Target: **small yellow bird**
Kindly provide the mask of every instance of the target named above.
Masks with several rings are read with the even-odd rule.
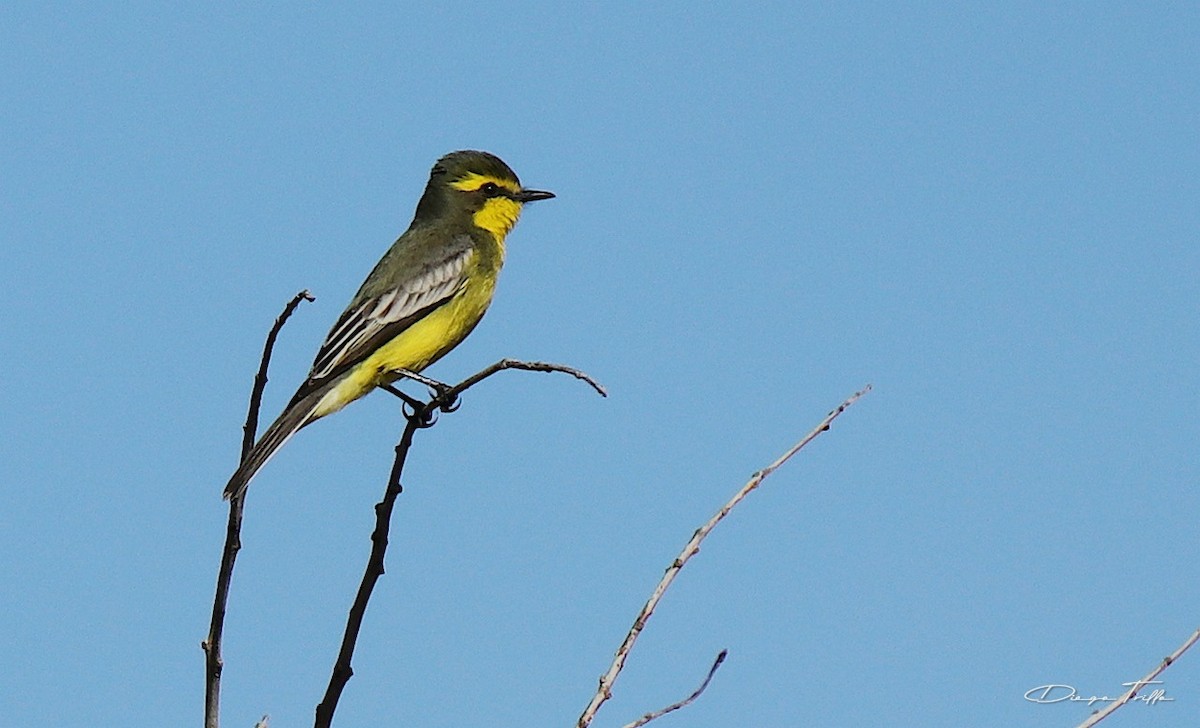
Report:
[[[321,345],[308,376],[285,409],[252,448],[224,488],[225,499],[242,495],[255,474],[296,431],[360,398],[376,387],[389,385],[409,372],[418,373],[461,343],[481,319],[490,304],[504,257],[506,236],[516,224],[525,203],[554,197],[554,193],[523,188],[513,170],[495,155],[480,151],[457,151],[440,158],[433,168],[411,224],[379,261]]]

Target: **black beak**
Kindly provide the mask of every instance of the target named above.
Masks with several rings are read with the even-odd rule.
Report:
[[[523,204],[529,202],[554,198],[555,194],[548,191],[544,191],[528,189],[523,189],[511,196],[512,199]]]

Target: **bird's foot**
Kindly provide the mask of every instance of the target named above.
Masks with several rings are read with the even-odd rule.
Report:
[[[437,408],[440,412],[449,413],[456,411],[461,405],[460,399],[457,394],[446,398],[447,392],[454,388],[447,384],[409,370],[399,369],[395,371],[407,378],[417,381],[427,386],[430,390],[431,402],[441,399],[446,399]]]
[[[435,400],[445,400],[439,405],[438,410],[444,413],[451,413],[457,411],[461,405],[461,400],[458,394],[451,393],[447,396],[450,391],[451,387],[442,384],[443,389],[437,389],[431,388],[434,392],[434,396]]]
[[[427,403],[417,399],[390,384],[384,384],[379,387],[402,400],[402,412],[405,418],[411,421],[416,421],[418,427],[424,429],[432,426],[437,420],[437,408],[430,408]]]

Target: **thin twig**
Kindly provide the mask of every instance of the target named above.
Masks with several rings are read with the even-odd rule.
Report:
[[[1132,700],[1143,687],[1150,683],[1194,644],[1200,639],[1200,629],[1196,629],[1183,644],[1140,680],[1133,683],[1131,688],[1122,697],[1111,703],[1102,710],[1096,712],[1076,728],[1090,728],[1110,715],[1123,705]]]
[[[694,701],[706,690],[716,671],[720,667],[727,655],[727,650],[722,650],[717,656],[700,686],[688,697],[665,708],[646,714],[622,728],[638,728],[668,713],[684,707]]]
[[[266,339],[260,364],[253,385],[249,409],[246,422],[243,428],[242,457],[243,459],[253,446],[257,435],[258,418],[263,394],[268,380],[268,368],[273,349],[279,333],[287,321],[302,301],[314,302],[315,298],[305,289],[297,293],[286,305],[281,313],[276,319]]]
[[[220,683],[223,666],[221,654],[221,641],[230,585],[237,554],[241,547],[240,534],[244,505],[244,494],[230,500],[225,542],[218,576],[208,637],[200,644],[206,657],[205,728],[219,728]],[[256,374],[249,402],[247,416],[243,429],[243,437],[240,460],[246,457],[254,443],[262,397],[266,385],[269,365],[275,343],[280,331],[302,300],[315,300],[307,290],[302,290],[292,298],[275,321],[265,341],[259,368]]]
[[[567,373],[588,383],[602,395],[607,396],[604,388],[586,373],[563,365],[503,359],[461,382],[440,392],[407,416],[407,422],[400,439],[395,448],[396,455],[382,500],[375,505],[376,523],[371,536],[372,548],[363,577],[349,612],[343,638],[323,701],[316,707],[315,728],[329,728],[340,697],[353,672],[351,662],[367,606],[377,581],[385,572],[384,562],[389,538],[390,522],[396,499],[403,489],[400,479],[416,431],[431,426],[434,411],[453,402],[461,393],[490,376],[506,369]]]
[[[808,434],[767,467],[753,474],[749,481],[706,523],[697,529],[680,554],[667,569],[653,593],[642,608],[618,650],[608,670],[600,679],[598,689],[577,722],[577,728],[588,728],[601,705],[612,697],[611,689],[640,633],[665,592],[681,569],[698,551],[701,543],[719,522],[740,502],[764,480],[816,437],[829,429],[832,422],[872,388],[869,384],[860,391],[856,392],[830,413]]]
[[[385,573],[384,560],[388,543],[391,516],[396,499],[403,489],[400,478],[415,432],[421,428],[422,420],[415,415],[409,417],[399,442],[395,447],[396,454],[383,499],[375,506],[376,524],[371,535],[372,547],[367,566],[350,610],[343,638],[327,689],[322,701],[316,708],[315,727],[322,728],[330,726],[343,689],[353,674],[351,662],[367,605],[378,578]]]
[[[453,401],[456,397],[467,389],[485,379],[501,371],[508,369],[515,369],[542,372],[559,372],[568,374],[587,383],[599,394],[603,397],[607,397],[607,390],[597,381],[586,373],[578,369],[553,363],[507,359],[502,359],[442,392],[430,403],[430,407]]]

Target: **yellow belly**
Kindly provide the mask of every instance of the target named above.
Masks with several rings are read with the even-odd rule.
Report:
[[[314,411],[310,421],[338,411],[347,404],[365,395],[379,385],[394,382],[400,375],[395,372],[401,369],[418,372],[431,364],[459,344],[471,331],[485,313],[493,297],[496,276],[492,275],[473,275],[463,290],[448,302],[412,325],[346,373],[321,400]]]

